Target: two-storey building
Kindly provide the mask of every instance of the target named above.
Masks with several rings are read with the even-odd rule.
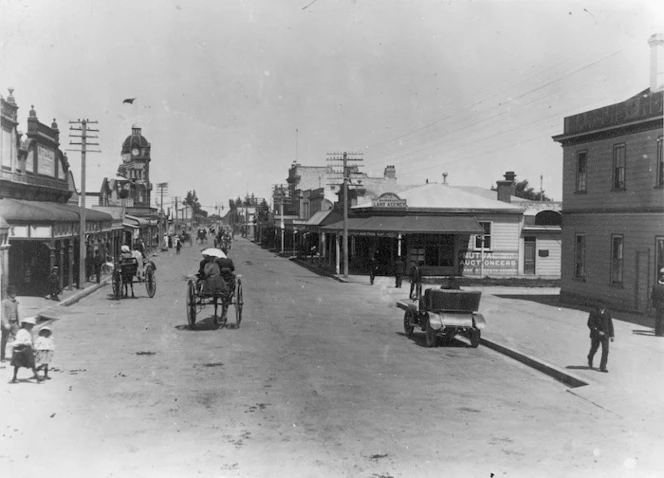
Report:
[[[570,302],[591,303],[601,300],[616,308],[628,310],[645,311],[648,305],[649,292],[659,270],[664,266],[664,165],[662,155],[663,126],[664,52],[664,34],[651,36],[651,84],[649,88],[622,102],[564,118],[564,132],[554,137],[563,146],[563,205],[561,298]]]

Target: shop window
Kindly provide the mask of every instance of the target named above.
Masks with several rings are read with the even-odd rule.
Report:
[[[614,145],[613,156],[613,190],[624,190],[626,186],[625,184],[626,174],[626,167],[625,144],[621,144],[617,145]]]
[[[479,224],[485,231],[484,235],[475,235],[475,249],[479,249],[490,250],[491,248],[491,222],[481,222],[480,220]],[[482,239],[484,242],[482,245]]]
[[[587,192],[587,152],[583,151],[578,153],[577,157],[576,174],[576,192]]]
[[[574,277],[577,279],[585,279],[585,235],[576,235],[575,240],[575,245],[574,258],[575,262],[574,267]]]
[[[657,179],[656,186],[664,186],[664,169],[663,146],[663,137],[660,136],[657,141]]]
[[[656,261],[655,276],[656,274],[655,281],[662,283],[661,279],[664,274],[664,237],[656,237]]]
[[[611,238],[611,284],[622,284],[623,280],[623,260],[624,250],[623,243],[624,239],[622,235],[613,235]]]

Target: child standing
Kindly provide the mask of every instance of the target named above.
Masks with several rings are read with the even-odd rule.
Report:
[[[52,335],[52,331],[49,326],[44,326],[39,331],[38,337],[35,341],[35,347],[36,355],[35,359],[36,365],[36,370],[44,370],[44,379],[49,380],[52,378],[48,376],[49,365],[52,361],[55,347]]]
[[[38,376],[35,364],[33,341],[31,331],[36,323],[36,317],[28,317],[21,320],[21,328],[17,331],[15,339],[11,364],[14,368],[13,378],[9,383],[17,383],[17,372],[20,367],[29,368],[33,371],[33,378],[41,382],[42,378]]]
[[[52,300],[59,301],[60,286],[59,281],[59,271],[57,266],[54,266],[51,271],[48,278],[50,293],[50,299]]]

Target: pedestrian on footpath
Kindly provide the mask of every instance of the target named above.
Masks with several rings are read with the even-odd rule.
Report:
[[[602,351],[601,354],[600,371],[605,373],[609,372],[606,367],[609,353],[609,342],[614,342],[614,331],[611,314],[606,308],[604,303],[600,302],[596,308],[592,310],[589,316],[587,324],[590,330],[591,347],[587,357],[589,367],[593,369],[593,358],[601,344]]]
[[[52,378],[48,376],[49,365],[52,361],[55,347],[51,328],[48,326],[44,326],[39,331],[37,339],[35,341],[35,346],[36,354],[35,358],[36,366],[36,370],[44,370],[43,380],[49,380]]]
[[[3,362],[7,360],[5,356],[6,350],[6,346],[10,338],[13,341],[19,328],[18,315],[18,309],[19,303],[16,299],[17,289],[15,285],[9,285],[7,288],[7,297],[2,302],[1,330],[0,347],[0,360]]]
[[[403,275],[405,274],[405,263],[402,257],[399,256],[398,255],[394,265],[395,281],[395,288],[401,288]]]
[[[104,263],[104,259],[101,254],[101,252],[98,248],[95,252],[94,261],[94,267],[96,279],[96,284],[100,284],[101,273],[102,267]]]
[[[378,266],[378,264],[376,258],[374,254],[372,254],[370,261],[370,285],[373,285],[374,283],[375,278]]]
[[[49,295],[50,299],[55,301],[59,301],[60,286],[59,273],[58,267],[54,266],[51,271],[48,278],[49,286]]]
[[[182,242],[180,238],[176,235],[175,237],[176,253],[176,254],[180,254],[181,252]]]
[[[86,276],[86,281],[91,281],[93,280],[94,268],[94,258],[92,252],[92,251],[89,247],[86,252],[85,262]]]
[[[420,270],[418,265],[413,265],[410,272],[410,287],[409,298],[412,300],[419,298],[421,294],[421,277]]]
[[[33,372],[32,378],[41,381],[42,379],[38,375],[36,368],[32,333],[31,332],[36,323],[36,317],[28,317],[21,320],[21,328],[17,331],[14,343],[12,359],[11,364],[14,368],[13,377],[10,383],[17,383],[17,375],[19,368],[30,368]]]

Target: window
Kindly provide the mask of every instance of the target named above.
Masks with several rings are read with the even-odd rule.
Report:
[[[576,235],[575,242],[575,249],[574,254],[575,262],[574,273],[574,277],[578,279],[585,279],[585,235]]]
[[[656,237],[656,258],[655,281],[659,282],[662,278],[660,274],[664,269],[664,237]]]
[[[626,166],[625,147],[624,143],[619,145],[614,145],[613,158],[613,190],[625,190],[625,178]]]
[[[587,152],[579,152],[577,156],[576,181],[576,192],[586,192],[587,184]]]
[[[491,222],[481,222],[480,220],[479,225],[485,230],[484,236],[480,235],[479,234],[475,236],[475,249],[491,249]],[[484,243],[482,246],[482,238],[484,238]]]
[[[622,235],[613,235],[611,238],[611,284],[622,284],[623,280],[623,243],[624,239]]]
[[[656,186],[664,186],[664,171],[663,146],[663,137],[659,136],[657,143],[657,181]]]

